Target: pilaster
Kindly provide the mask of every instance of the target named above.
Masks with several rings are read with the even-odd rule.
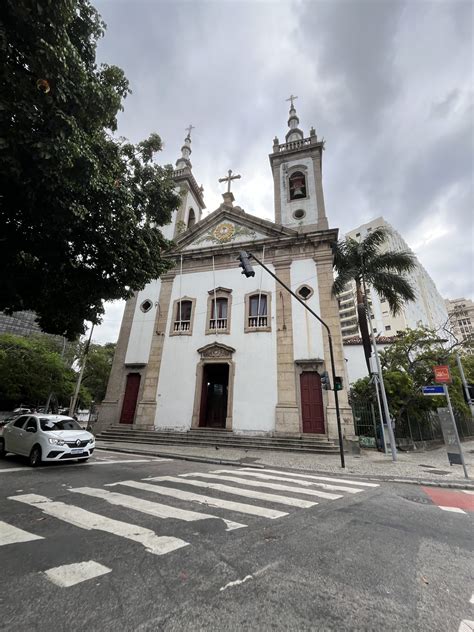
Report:
[[[300,418],[296,395],[296,384],[293,341],[293,326],[291,296],[287,291],[277,289],[276,296],[276,314],[277,364],[277,383],[278,401],[276,407],[275,432],[294,433],[300,433]],[[291,276],[290,272],[291,260],[275,262],[275,273],[286,285],[291,286]]]
[[[174,274],[168,274],[161,277],[161,286],[159,300],[159,308],[157,312],[154,327],[154,331],[150,351],[149,360],[145,371],[143,392],[141,401],[138,404],[134,427],[143,429],[144,428],[153,429],[155,424],[157,389],[166,334],[166,328],[173,284],[174,278]]]

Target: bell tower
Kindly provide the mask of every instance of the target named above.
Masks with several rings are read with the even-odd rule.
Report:
[[[279,139],[275,137],[273,143],[273,150],[269,157],[274,181],[275,222],[284,226],[306,232],[327,229],[328,225],[325,209],[322,182],[322,152],[324,148],[324,141],[319,141],[314,128],[310,130],[309,137],[305,138],[303,132],[299,127],[299,121],[294,104],[295,96],[291,95],[289,99],[290,105],[288,124],[289,129],[286,134],[284,143],[280,144]]]

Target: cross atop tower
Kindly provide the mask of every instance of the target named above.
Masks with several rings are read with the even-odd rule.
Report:
[[[185,127],[185,131],[187,131],[188,135],[188,137],[190,137],[192,129],[195,129],[195,126],[193,126],[190,124],[186,129]]]
[[[291,101],[291,108],[293,108],[293,101],[297,99],[298,97],[299,96],[290,95],[290,97],[285,101]]]
[[[228,176],[226,177],[221,178],[217,181],[222,182],[227,182],[228,184],[227,193],[230,193],[231,181],[236,179],[240,179],[242,175],[231,175],[233,171],[229,169],[228,172]]]

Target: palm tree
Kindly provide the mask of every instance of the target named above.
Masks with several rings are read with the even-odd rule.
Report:
[[[360,242],[350,238],[337,242],[333,244],[334,266],[337,275],[333,285],[333,295],[339,295],[348,283],[355,282],[356,290],[358,323],[368,370],[370,375],[370,366],[371,346],[367,316],[366,299],[367,286],[374,288],[381,298],[386,300],[393,315],[397,314],[405,302],[412,301],[416,298],[415,291],[408,279],[402,275],[416,269],[416,260],[414,254],[408,251],[392,251],[380,252],[380,248],[386,241],[391,232],[383,226],[372,231]]]

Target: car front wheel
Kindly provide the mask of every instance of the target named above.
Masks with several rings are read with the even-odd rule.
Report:
[[[29,457],[29,463],[31,467],[35,467],[41,464],[41,448],[38,446],[34,446],[31,451]]]

